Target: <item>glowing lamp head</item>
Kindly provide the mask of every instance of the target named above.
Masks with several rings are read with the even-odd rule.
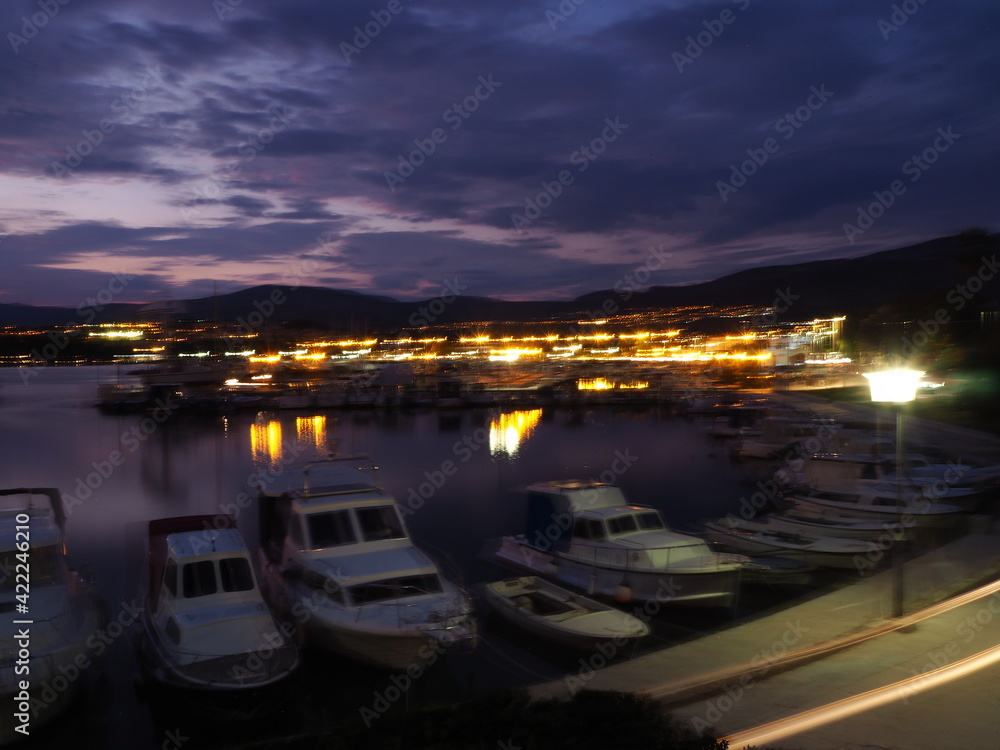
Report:
[[[872,401],[877,402],[906,403],[914,400],[919,380],[925,374],[921,371],[903,369],[864,374],[864,377],[868,379]]]

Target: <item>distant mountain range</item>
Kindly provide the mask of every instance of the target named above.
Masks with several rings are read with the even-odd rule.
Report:
[[[570,301],[517,302],[462,296],[447,300],[435,299],[404,303],[387,297],[326,288],[265,285],[216,296],[155,305],[112,303],[100,311],[0,303],[0,326],[41,327],[86,322],[130,322],[164,317],[248,324],[257,330],[263,322],[314,326],[355,333],[386,333],[408,327],[487,321],[523,322],[601,317],[603,313],[697,305],[721,306],[743,304],[783,307],[779,320],[798,320],[835,315],[933,316],[936,309],[953,307],[948,294],[985,268],[982,278],[993,273],[989,261],[998,248],[998,236],[972,230],[960,234],[862,257],[753,268],[703,283],[686,286],[659,286],[630,294],[610,289],[592,292]],[[998,292],[990,284],[968,309],[992,303]]]

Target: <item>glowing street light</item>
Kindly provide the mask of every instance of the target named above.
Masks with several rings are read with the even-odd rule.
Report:
[[[863,375],[869,381],[871,401],[876,402],[897,404],[896,411],[896,503],[898,528],[901,534],[903,516],[901,478],[903,467],[903,416],[902,405],[915,399],[918,383],[924,372],[906,369],[895,370],[870,373]],[[897,539],[892,548],[892,618],[902,617],[904,595],[902,559],[899,550],[900,539]]]

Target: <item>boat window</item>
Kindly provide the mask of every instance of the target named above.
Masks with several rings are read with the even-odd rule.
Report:
[[[379,506],[381,507],[360,508],[356,511],[361,532],[365,541],[375,541],[387,539],[401,539],[406,538],[400,520],[393,506]]]
[[[351,525],[348,511],[343,510],[309,515],[308,520],[309,535],[312,549],[318,549],[355,543],[356,539]]]
[[[663,521],[658,512],[651,511],[643,513],[637,515],[636,518],[639,528],[643,530],[661,530],[665,528]]]
[[[185,564],[183,568],[183,589],[185,598],[193,598],[213,594],[217,592],[217,584],[214,565],[212,560],[204,560]]]
[[[613,535],[638,531],[634,516],[629,515],[607,519],[609,532]]]
[[[862,470],[862,474],[861,478],[864,480],[873,480],[877,479],[875,467],[873,464],[865,464]]]
[[[354,604],[359,605],[423,594],[439,593],[443,591],[438,575],[428,574],[389,579],[350,587],[351,600]]]
[[[224,558],[218,561],[223,591],[227,592],[252,590],[255,586],[249,562],[246,558],[238,557],[236,558]]]
[[[578,538],[593,540],[601,540],[605,539],[605,535],[602,522],[594,519],[578,519],[574,526],[573,535]]]
[[[177,593],[177,565],[175,560],[169,559],[166,565],[164,575],[164,584],[170,594],[176,597]]]

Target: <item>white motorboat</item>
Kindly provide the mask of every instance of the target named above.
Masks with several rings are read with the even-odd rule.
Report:
[[[0,691],[6,715],[0,725],[0,743],[20,739],[60,715],[85,690],[93,666],[99,662],[105,647],[93,648],[93,635],[106,624],[106,610],[90,583],[76,571],[70,568],[65,554],[65,513],[59,490],[52,488],[0,488],[0,628]],[[30,699],[20,698],[22,680],[30,683]]]
[[[953,526],[960,522],[965,509],[957,505],[934,502],[924,497],[902,496],[902,503],[898,504],[895,494],[865,493],[838,493],[813,491],[808,494],[787,494],[784,501],[796,509],[817,513],[832,513],[837,515],[890,523],[898,523],[907,528],[945,528]]]
[[[529,576],[483,584],[482,589],[484,598],[497,614],[514,625],[558,645],[575,649],[590,650],[601,644],[611,644],[620,647],[650,634],[649,628],[642,620],[608,605],[572,592],[535,576]]]
[[[191,689],[229,691],[263,688],[287,677],[300,662],[291,623],[279,625],[268,608],[259,589],[248,550],[231,516],[204,515],[161,519],[149,521],[145,597],[139,650],[145,672],[164,685]]]
[[[835,453],[817,453],[804,462],[802,471],[786,476],[786,480],[813,490],[842,494],[869,493],[894,496],[897,491],[897,475],[894,461],[882,456],[867,454]],[[965,485],[963,478],[972,469],[955,464],[937,466],[938,472],[932,473],[932,465],[925,463],[919,466],[912,465],[904,468],[904,474],[898,477],[899,490],[907,496],[931,498],[973,510],[980,500],[980,490]]]
[[[768,459],[778,455],[781,451],[789,449],[797,444],[804,445],[814,445],[811,452],[824,445],[824,441],[840,428],[831,420],[812,418],[780,416],[767,416],[760,422],[760,434],[744,436],[733,451],[740,458]]]
[[[367,457],[345,457],[308,464],[301,473],[289,472],[281,476],[286,486],[269,488],[260,497],[261,563],[266,595],[279,610],[291,614],[304,629],[307,642],[373,666],[397,670],[434,662],[447,646],[460,643],[472,644],[476,637],[476,625],[468,595],[442,575],[436,564],[411,542],[396,502],[374,480],[375,467]]]
[[[755,556],[779,557],[796,560],[819,567],[840,568],[856,568],[856,556],[866,554],[871,548],[868,542],[860,540],[830,537],[810,536],[776,529],[768,525],[729,517],[715,522],[704,523],[706,538],[744,554]]]
[[[908,530],[896,521],[857,518],[790,508],[781,513],[774,513],[753,519],[778,530],[814,536],[835,537],[859,540],[871,540],[888,533],[895,539],[902,539],[908,537]]]
[[[497,562],[520,571],[545,576],[595,595],[626,601],[633,600],[710,607],[730,607],[734,602],[745,557],[717,553],[702,539],[668,529],[656,508],[629,504],[617,486],[573,480],[539,483],[527,487],[527,522],[525,534],[504,537],[494,555]]]

